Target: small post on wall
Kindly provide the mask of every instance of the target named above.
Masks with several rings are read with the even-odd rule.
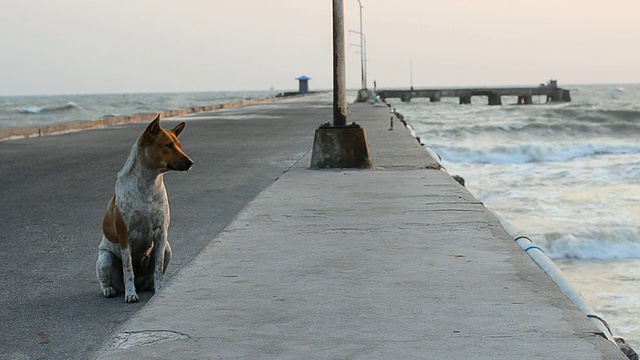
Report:
[[[333,4],[333,124],[328,122],[320,126],[315,132],[311,163],[311,169],[336,168],[372,168],[365,130],[355,122],[347,126],[347,114],[345,68],[344,56],[345,52],[344,41],[344,9],[342,0],[332,0]]]

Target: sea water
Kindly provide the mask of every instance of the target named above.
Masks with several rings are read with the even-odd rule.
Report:
[[[252,99],[273,97],[277,94],[273,91],[244,91],[222,92],[162,93],[133,93],[82,95],[21,96],[8,96],[0,97],[0,129],[31,127],[74,121],[98,119],[111,116],[132,115],[138,113],[147,113],[229,103]]]
[[[457,97],[430,104],[429,99],[413,99],[407,103],[390,98],[391,107],[404,115],[424,144],[439,154],[448,172],[462,176],[466,181],[466,187],[491,210],[542,247],[601,317],[608,321],[615,335],[623,337],[636,349],[640,349],[640,228],[640,84],[562,86],[571,91],[572,102],[566,103],[545,103],[547,97],[534,97],[534,105],[514,105],[518,98],[502,97],[503,106],[488,106],[486,97],[473,97],[471,105],[459,105]]]

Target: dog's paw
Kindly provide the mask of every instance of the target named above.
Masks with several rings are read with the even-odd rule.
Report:
[[[114,297],[116,294],[116,289],[113,287],[108,287],[102,289],[104,297],[109,298]]]
[[[138,295],[135,293],[131,294],[129,294],[125,295],[125,301],[128,303],[134,303],[139,301]]]

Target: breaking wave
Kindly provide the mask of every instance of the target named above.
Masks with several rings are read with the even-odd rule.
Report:
[[[47,106],[43,107],[33,106],[22,107],[18,112],[25,114],[35,114],[46,113],[67,111],[74,110],[78,110],[83,109],[74,102],[69,102],[63,105]]]
[[[524,144],[502,145],[484,149],[455,146],[440,146],[435,144],[430,146],[441,156],[444,161],[458,163],[497,164],[501,165],[550,162],[564,162],[586,157],[604,155],[640,154],[640,145],[625,145],[593,144],[585,143],[583,144]]]
[[[587,233],[578,235],[566,234],[557,238],[552,240],[548,240],[547,253],[553,259],[603,260],[611,260],[633,258],[640,258],[640,235],[637,230],[621,230],[608,233],[601,232],[599,233]],[[552,238],[557,237],[554,233],[547,236]]]

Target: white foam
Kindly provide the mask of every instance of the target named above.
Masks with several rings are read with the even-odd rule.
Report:
[[[564,162],[576,159],[598,155],[623,154],[640,154],[640,145],[624,144],[589,143],[575,144],[520,144],[500,145],[484,149],[479,146],[473,147],[431,145],[434,150],[440,154],[445,161],[461,163],[498,164],[498,165],[549,162]]]
[[[635,258],[640,258],[640,244],[637,231],[636,229],[635,234],[627,232],[604,234],[608,238],[599,238],[583,236],[575,236],[572,234],[567,234],[556,240],[549,242],[548,256],[555,259],[606,260],[624,259]]]
[[[19,111],[22,113],[33,114],[37,114],[41,112],[42,108],[33,106],[29,106],[27,107],[22,107]]]

